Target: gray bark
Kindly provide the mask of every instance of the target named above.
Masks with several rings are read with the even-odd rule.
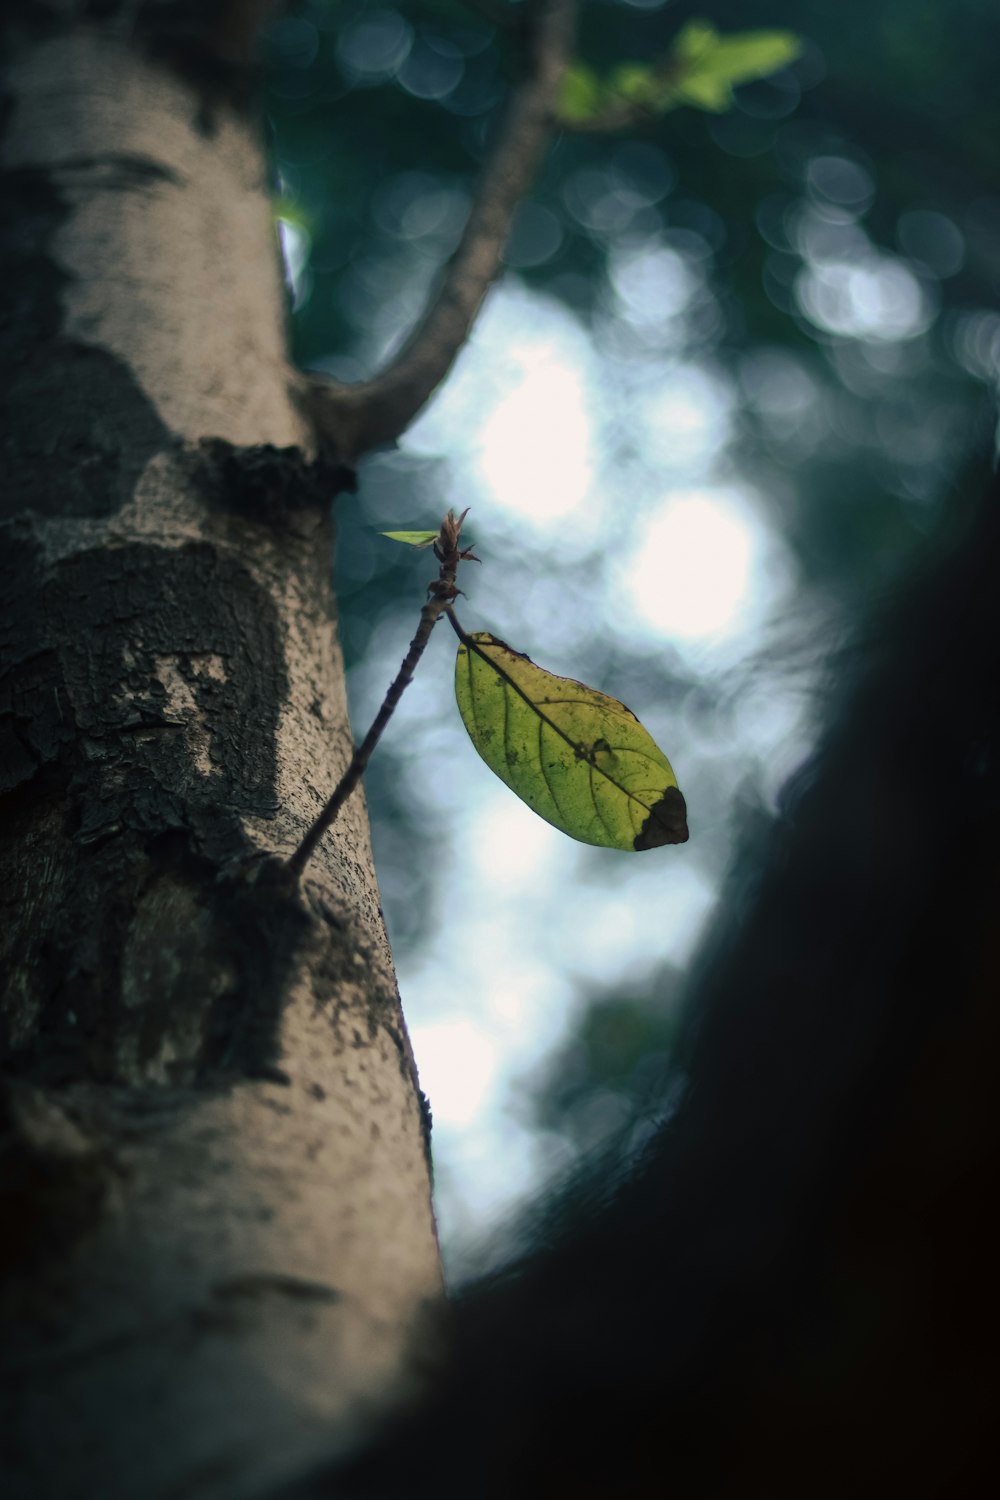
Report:
[[[411,1388],[424,1310],[440,1291],[423,1110],[387,948],[360,794],[344,810],[296,890],[280,866],[331,791],[352,749],[330,586],[329,500],[338,471],[313,457],[285,358],[281,285],[255,124],[220,91],[166,63],[138,29],[49,18],[19,28],[7,68],[0,154],[5,210],[0,231],[0,333],[5,394],[0,459],[0,1047],[0,1492],[9,1497],[242,1497],[260,1493],[313,1458],[349,1446],[379,1409]]]

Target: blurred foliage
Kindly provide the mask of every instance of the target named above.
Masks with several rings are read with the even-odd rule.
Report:
[[[713,112],[726,112],[734,102],[733,87],[777,73],[799,55],[801,48],[797,38],[788,32],[760,31],[721,36],[711,24],[693,19],[679,31],[669,52],[652,64],[632,63],[618,66],[606,79],[582,61],[571,64],[567,72],[559,108],[559,118],[572,125],[583,123],[643,125],[646,113],[654,117],[686,104]]]
[[[664,1107],[664,1083],[680,1033],[680,1004],[684,976],[670,968],[661,972],[638,993],[591,997],[582,1010],[579,1026],[568,1041],[548,1057],[539,1072],[527,1082],[533,1126],[568,1139],[581,1155],[589,1153],[623,1130],[631,1131],[649,1108],[661,1115]]]
[[[754,482],[820,619],[849,621],[888,588],[941,525],[943,498],[1000,372],[1000,96],[993,76],[1000,49],[1000,8],[986,0],[720,0],[589,0],[583,6],[575,79],[624,77],[636,60],[668,57],[680,39],[782,30],[802,39],[801,53],[779,72],[735,87],[732,109],[714,115],[734,79],[628,133],[561,133],[516,224],[506,258],[511,275],[571,308],[609,360],[608,373],[680,355],[731,391],[735,416],[723,464]],[[446,0],[305,0],[266,28],[267,112],[293,288],[293,351],[300,362],[348,380],[369,375],[403,339],[459,236],[502,100],[516,69],[515,39],[486,19],[491,7]],[[404,446],[365,464],[357,508],[341,507],[338,588],[348,666],[362,662],[388,619],[417,613],[425,581],[417,559],[374,535],[380,526],[436,523],[442,464]],[[551,1127],[582,1135],[593,1100],[632,1093],[642,1056],[659,1056],[672,1044],[669,1010],[625,998],[594,1007],[543,1090],[542,1114]],[[433,917],[433,816],[410,802],[393,772],[391,744],[366,780],[391,932],[397,945],[417,940]],[[634,665],[612,640],[604,658],[612,691],[630,701],[630,675],[659,673],[664,701],[681,703],[689,718],[726,711],[715,693],[686,680],[669,650]],[[692,288],[682,325],[656,316],[657,281],[624,283],[620,269],[651,248]],[[608,439],[624,467],[634,460],[626,400]],[[586,597],[586,558],[564,577]]]

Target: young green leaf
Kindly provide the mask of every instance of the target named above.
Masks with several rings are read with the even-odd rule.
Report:
[[[384,537],[419,548],[425,548],[431,546],[437,539],[439,534],[438,530],[398,530],[381,532]]]
[[[616,700],[577,681],[550,673],[487,632],[462,635],[456,663],[456,695],[462,719],[478,752],[494,772],[537,813],[565,833],[585,843],[626,850],[640,850],[687,841],[686,806],[669,761],[629,709]]]
[[[579,62],[570,65],[565,72],[557,106],[558,118],[571,123],[585,121],[597,114],[606,104],[606,91],[593,69]]]
[[[615,129],[648,115],[661,115],[684,104],[712,112],[725,112],[733,103],[732,87],[768,76],[794,60],[801,52],[801,43],[794,33],[782,30],[759,30],[721,35],[710,22],[694,19],[680,29],[669,54],[653,63],[632,62],[620,65],[604,78],[584,63],[576,62],[566,71],[557,112],[560,119],[570,126]]]
[[[625,64],[614,69],[609,78],[609,89],[618,101],[657,110],[664,94],[664,85],[653,66],[641,64]]]
[[[732,87],[763,78],[779,70],[795,59],[801,51],[801,42],[792,32],[777,30],[762,30],[720,35],[710,23],[692,19],[677,35],[672,54],[675,68],[671,83],[677,100],[713,112],[725,112],[732,102]]]

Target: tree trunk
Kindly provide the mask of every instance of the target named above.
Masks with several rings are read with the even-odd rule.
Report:
[[[5,85],[0,291],[5,405],[0,487],[0,854],[3,1083],[0,1099],[0,1493],[12,1497],[249,1497],[355,1437],[369,1415],[408,1387],[421,1307],[440,1292],[424,1118],[383,928],[361,796],[347,806],[296,890],[281,867],[334,785],[352,749],[330,584],[332,466],[313,459],[285,357],[281,285],[258,136],[215,58],[168,64],[140,25],[78,24],[39,5],[22,8]]]

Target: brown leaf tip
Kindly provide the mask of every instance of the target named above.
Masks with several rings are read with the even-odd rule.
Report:
[[[686,842],[689,837],[685,799],[677,787],[668,787],[660,801],[654,805],[639,834],[635,837],[633,846],[637,851]]]

